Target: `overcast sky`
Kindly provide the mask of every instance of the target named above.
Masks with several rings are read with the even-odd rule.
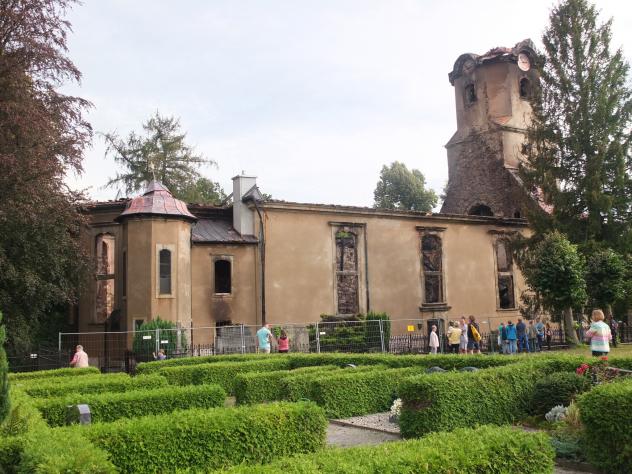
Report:
[[[218,162],[219,168],[204,168],[203,174],[221,183],[227,193],[232,191],[231,177],[243,171],[257,176],[260,188],[279,200],[371,206],[381,166],[397,160],[422,171],[430,187],[440,192],[448,178],[445,145],[455,130],[454,91],[447,76],[459,54],[469,52],[481,54],[495,46],[511,46],[528,37],[537,43],[548,20],[549,0],[514,1],[330,0],[252,0],[170,0],[87,0],[69,14],[74,32],[69,39],[69,55],[84,75],[80,87],[65,88],[95,104],[87,116],[96,132],[115,131],[125,136],[155,112],[180,117],[188,142],[207,157]],[[87,189],[92,199],[114,199],[117,190],[102,188],[117,169],[113,160],[104,158],[104,143],[96,134],[91,148],[85,151],[84,174],[67,179],[73,187]],[[614,17],[614,46],[622,46],[629,61],[632,49],[632,1],[600,0],[601,18]]]

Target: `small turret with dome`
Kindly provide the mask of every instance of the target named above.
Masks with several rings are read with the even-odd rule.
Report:
[[[142,195],[136,197],[129,202],[126,208],[116,220],[120,220],[127,217],[157,217],[180,218],[192,221],[198,220],[194,215],[189,212],[187,206],[184,202],[173,197],[171,193],[163,184],[156,180],[150,182]]]

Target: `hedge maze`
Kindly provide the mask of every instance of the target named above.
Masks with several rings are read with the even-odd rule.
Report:
[[[326,354],[235,355],[177,359],[141,364],[134,378],[124,374],[101,375],[94,369],[65,369],[10,375],[11,413],[0,427],[0,472],[95,472],[229,472],[233,473],[436,472],[485,472],[487,466],[494,466],[494,472],[552,473],[554,452],[547,434],[523,432],[507,426],[550,409],[549,405],[576,399],[586,431],[586,453],[596,466],[614,472],[630,472],[632,465],[632,380],[618,381],[591,389],[574,372],[588,358],[563,356],[516,357],[443,355],[431,356],[400,356],[385,354]],[[406,441],[348,449],[326,448],[327,420],[387,411],[397,397],[404,401],[399,426]],[[68,405],[89,404],[93,423],[89,425],[70,424],[66,414]],[[613,366],[631,369],[632,358],[610,359]],[[449,372],[427,373],[435,365]],[[234,397],[236,407],[227,406],[228,396]],[[473,372],[459,371],[467,366],[480,369]]]

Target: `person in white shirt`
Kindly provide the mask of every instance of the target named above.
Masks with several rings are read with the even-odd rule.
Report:
[[[73,358],[70,363],[71,367],[78,368],[85,368],[89,367],[89,362],[88,355],[83,349],[83,345],[76,345],[76,351]]]
[[[431,354],[437,354],[437,350],[439,346],[439,341],[437,333],[436,334],[437,326],[433,324],[432,329],[430,335],[429,342],[429,346],[431,350]]]

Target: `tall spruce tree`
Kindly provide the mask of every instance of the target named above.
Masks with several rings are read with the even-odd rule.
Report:
[[[113,156],[115,161],[121,165],[124,170],[108,181],[107,186],[119,187],[128,194],[141,190],[147,182],[156,179],[166,186],[175,197],[186,201],[208,204],[218,204],[226,197],[219,184],[201,176],[199,169],[204,164],[217,165],[214,161],[207,159],[185,143],[186,134],[181,132],[179,119],[172,117],[164,117],[157,112],[147,122],[143,123],[144,136],[131,132],[127,138],[123,140],[115,131],[103,135],[107,145],[106,156]]]
[[[521,172],[526,185],[552,206],[552,214],[532,214],[530,218],[537,231],[543,232],[555,228],[565,233],[572,242],[580,244],[597,241],[626,252],[632,248],[631,215],[632,193],[630,144],[632,119],[632,92],[628,84],[628,67],[621,50],[611,51],[611,20],[600,23],[596,7],[585,0],[565,0],[551,10],[548,26],[542,38],[544,63],[541,73],[541,86],[533,101],[533,120],[528,132],[526,148],[527,161]]]

